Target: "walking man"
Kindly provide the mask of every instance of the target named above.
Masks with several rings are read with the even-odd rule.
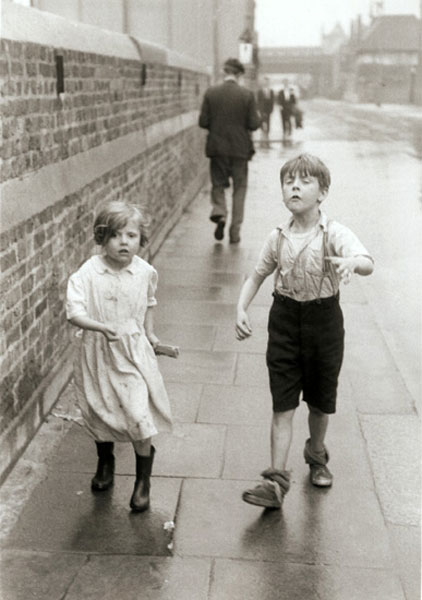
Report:
[[[211,197],[212,211],[209,219],[216,224],[214,236],[220,242],[224,237],[224,230],[228,213],[224,189],[229,187],[231,178],[233,187],[231,222],[229,232],[230,243],[240,243],[240,231],[244,213],[244,205],[247,187],[248,163],[254,153],[250,132],[259,128],[260,122],[253,93],[239,84],[239,78],[244,72],[244,67],[238,59],[230,58],[224,64],[224,82],[209,88],[204,94],[198,126],[208,130],[206,146],[206,156],[210,158],[210,173],[212,186]]]
[[[261,119],[261,127],[263,132],[268,136],[270,129],[270,119],[274,106],[274,93],[270,86],[270,81],[268,77],[264,77],[262,87],[258,90],[257,95],[257,103],[258,109]]]

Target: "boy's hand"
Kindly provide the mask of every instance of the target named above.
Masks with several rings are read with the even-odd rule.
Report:
[[[102,332],[105,336],[108,341],[111,342],[117,341],[119,338],[116,331],[113,327],[106,325],[104,325]]]
[[[237,314],[237,318],[235,326],[236,338],[240,341],[249,337],[252,335],[252,330],[247,313],[244,311],[239,310]]]
[[[337,272],[340,276],[342,282],[347,285],[350,281],[356,267],[356,261],[354,257],[349,257],[345,258],[341,257],[325,257],[325,260],[330,261],[335,267]]]

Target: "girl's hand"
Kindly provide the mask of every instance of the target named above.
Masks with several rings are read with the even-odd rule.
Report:
[[[111,342],[118,341],[119,337],[117,333],[113,327],[106,325],[103,326],[102,332],[105,336],[108,341]]]
[[[354,257],[343,258],[341,257],[325,257],[325,261],[326,260],[332,263],[335,267],[337,272],[340,276],[342,282],[347,285],[350,281],[356,267],[356,261]]]
[[[236,338],[240,341],[249,337],[252,335],[252,330],[247,313],[242,310],[238,310],[237,314],[237,318],[235,326]]]
[[[150,343],[154,350],[155,350],[156,346],[160,343],[160,341],[156,335],[152,333],[146,335]]]

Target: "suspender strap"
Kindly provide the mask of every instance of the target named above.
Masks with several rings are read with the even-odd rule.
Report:
[[[322,288],[324,280],[327,276],[329,278],[334,295],[335,293],[335,287],[332,275],[332,267],[330,262],[325,260],[326,257],[330,256],[328,245],[328,228],[331,221],[327,221],[327,226],[323,233],[323,255],[322,276],[320,282],[318,297],[321,297]],[[277,270],[274,282],[274,290],[275,292],[279,278],[282,278],[281,273],[282,268],[281,261],[281,254],[284,238],[281,228],[278,235],[276,252]]]
[[[328,231],[329,225],[331,221],[327,221],[326,230],[323,231],[323,275],[321,279],[319,291],[319,297],[321,297],[322,288],[323,284],[325,278],[328,277],[334,294],[335,294],[335,287],[332,275],[332,266],[330,262],[324,259],[330,256],[328,245]]]

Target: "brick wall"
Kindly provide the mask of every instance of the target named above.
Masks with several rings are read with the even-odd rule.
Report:
[[[83,49],[87,26],[80,34],[81,50],[77,50],[78,40],[72,29],[72,48],[42,44],[43,30],[29,34],[13,31],[9,38],[2,32],[0,71],[4,79],[3,136],[1,176],[2,188],[0,254],[3,312],[0,437],[3,448],[0,478],[5,476],[36,431],[71,374],[71,339],[73,332],[65,320],[64,303],[67,278],[95,249],[92,238],[93,215],[97,204],[107,199],[123,198],[143,206],[151,218],[149,256],[153,255],[167,232],[204,182],[207,171],[203,134],[195,124],[203,92],[208,84],[208,76],[202,71],[184,67],[182,58],[131,40],[119,56],[110,55],[110,44],[104,52]],[[51,18],[48,14],[19,7],[19,12],[30,24]],[[62,62],[64,93],[58,96],[58,63]],[[58,22],[66,39],[66,20],[54,17],[56,32]]]

